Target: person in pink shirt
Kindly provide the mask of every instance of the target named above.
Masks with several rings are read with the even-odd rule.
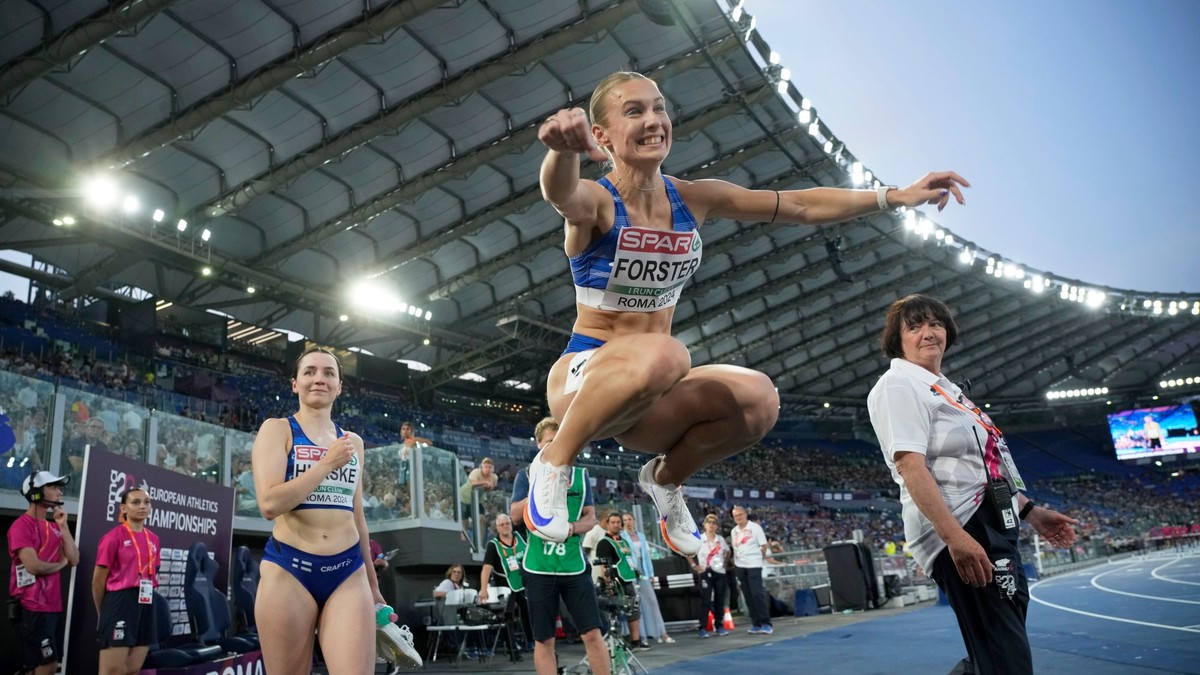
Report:
[[[58,639],[58,624],[63,610],[61,572],[64,568],[77,565],[79,560],[78,548],[67,525],[67,513],[62,507],[63,488],[69,481],[68,477],[55,476],[45,470],[30,475],[22,484],[21,492],[29,503],[27,510],[13,522],[7,533],[8,548],[12,561],[8,597],[17,601],[15,608],[18,614],[14,623],[21,647],[19,672],[50,675],[56,671],[62,649]]]
[[[159,538],[144,526],[152,507],[148,492],[142,488],[132,488],[122,493],[120,511],[121,523],[102,537],[99,543],[92,583],[92,594],[99,616],[97,634],[100,647],[100,675],[136,675],[141,668],[151,643],[157,641],[153,601],[154,590],[158,584],[157,572],[160,562]]]

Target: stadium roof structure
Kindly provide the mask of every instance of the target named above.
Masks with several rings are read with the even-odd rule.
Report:
[[[295,331],[316,341],[431,365],[414,382],[425,391],[453,383],[466,371],[488,378],[478,389],[535,398],[570,330],[575,308],[557,215],[539,197],[537,124],[562,107],[583,106],[598,80],[619,68],[641,71],[661,83],[676,130],[666,172],[683,179],[721,178],[749,187],[773,190],[878,184],[860,160],[806,101],[755,29],[752,8],[717,0],[407,0],[403,2],[226,0],[80,0],[60,4],[3,0],[0,4],[0,248],[31,252],[39,269],[2,264],[66,299],[111,296],[136,288],[181,306],[222,312],[246,324]],[[887,366],[876,344],[887,305],[912,292],[943,298],[957,312],[961,341],[947,356],[946,372],[973,381],[972,398],[1012,409],[1047,409],[1047,389],[1109,390],[1108,398],[1146,399],[1170,378],[1200,375],[1199,298],[1124,291],[1041,274],[956,238],[921,213],[880,213],[828,228],[717,220],[704,224],[705,262],[679,302],[673,328],[697,363],[734,363],[762,370],[775,380],[790,415],[863,407],[868,389]],[[377,292],[354,305],[349,290],[365,281]],[[533,384],[528,394],[510,390],[503,382]]]

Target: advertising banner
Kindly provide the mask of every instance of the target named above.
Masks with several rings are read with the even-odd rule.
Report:
[[[260,649],[247,653],[220,659],[213,662],[175,668],[144,669],[140,671],[138,675],[265,675]]]
[[[184,576],[187,553],[192,543],[203,542],[220,567],[214,587],[223,591],[227,589],[233,527],[234,490],[106,451],[88,450],[84,465],[76,537],[80,553],[80,564],[72,571],[66,622],[64,672],[69,675],[98,673],[97,614],[91,590],[98,543],[106,533],[122,524],[119,519],[121,494],[135,486],[147,490],[153,507],[145,526],[158,537],[161,545],[157,592],[168,600],[172,621],[171,635],[159,635],[160,644],[167,645],[190,641],[190,630],[184,596]]]

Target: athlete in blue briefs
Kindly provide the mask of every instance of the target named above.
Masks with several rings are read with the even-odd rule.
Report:
[[[369,549],[369,536],[362,506],[363,439],[342,429],[332,421],[332,405],[342,390],[341,369],[335,355],[314,346],[299,357],[290,383],[298,398],[299,409],[292,417],[267,419],[260,429],[253,446],[253,473],[257,501],[263,516],[274,523],[263,557],[255,611],[265,670],[273,675],[299,675],[310,671],[315,639],[320,639],[322,655],[330,673],[374,673],[376,646],[376,605],[387,605],[380,593],[373,565],[364,565]],[[398,628],[401,642],[407,665],[420,665],[420,658],[411,647],[411,633]]]
[[[312,596],[320,609],[338,586],[365,564],[357,542],[341,553],[328,556],[320,556],[307,553],[269,537],[262,560],[274,563],[291,573]],[[339,509],[353,511],[353,495],[360,467],[354,466],[330,473],[304,501],[294,507],[293,511],[303,509]],[[306,456],[317,456],[318,447],[307,437],[294,416],[288,416],[292,437],[292,450],[288,456],[284,482],[293,480],[315,465]],[[346,435],[341,428],[334,424],[338,437]]]

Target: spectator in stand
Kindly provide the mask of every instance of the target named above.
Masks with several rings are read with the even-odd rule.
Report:
[[[497,485],[497,476],[494,471],[494,463],[491,458],[485,457],[481,461],[479,466],[471,470],[467,479],[459,489],[459,495],[462,511],[463,527],[469,534],[472,530],[471,507],[473,493],[475,489],[490,491],[495,489]]]
[[[400,463],[400,469],[398,477],[399,482],[407,484],[411,473],[411,450],[419,445],[432,445],[432,441],[426,438],[414,435],[414,424],[410,421],[404,421],[401,426],[401,447],[399,455]]]
[[[122,454],[128,458],[144,461],[142,443],[138,438],[127,437],[122,446]]]
[[[105,423],[101,418],[93,416],[83,424],[83,435],[71,439],[64,444],[64,453],[71,468],[69,476],[73,478],[77,475],[81,476],[85,455],[88,448],[105,451],[109,450],[106,443],[107,433]]]

